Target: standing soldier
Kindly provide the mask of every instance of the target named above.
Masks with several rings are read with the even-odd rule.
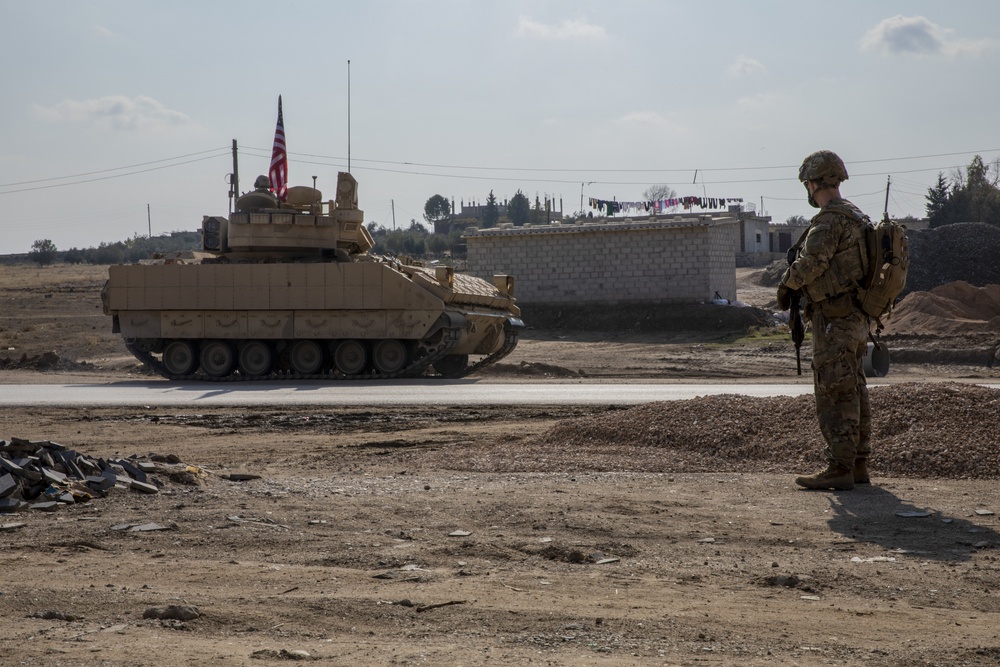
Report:
[[[787,310],[792,291],[798,291],[804,299],[806,317],[810,319],[813,339],[812,365],[817,414],[820,428],[826,442],[827,469],[813,475],[796,477],[796,484],[809,489],[850,490],[857,484],[870,484],[867,462],[870,452],[871,412],[863,365],[869,331],[869,319],[857,303],[856,290],[866,271],[865,233],[866,217],[856,206],[841,197],[839,185],[849,177],[844,163],[834,152],[823,150],[807,156],[799,170],[799,178],[805,185],[810,206],[821,209],[795,247],[796,257],[784,274],[777,292],[779,307]]]

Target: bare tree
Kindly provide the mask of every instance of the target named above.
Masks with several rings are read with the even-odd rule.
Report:
[[[647,201],[658,201],[668,199],[676,198],[676,191],[667,184],[659,184],[655,185],[652,185],[643,192],[643,198]]]

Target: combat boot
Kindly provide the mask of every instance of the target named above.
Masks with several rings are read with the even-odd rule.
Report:
[[[870,484],[870,477],[867,465],[867,459],[856,459],[852,471],[853,480],[855,484]]]
[[[808,489],[819,490],[850,490],[854,488],[854,481],[852,470],[834,463],[829,463],[827,469],[813,475],[796,477],[795,483]]]

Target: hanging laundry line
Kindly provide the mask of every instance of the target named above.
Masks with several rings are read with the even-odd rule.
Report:
[[[695,197],[682,197],[657,200],[641,201],[628,201],[606,200],[594,198],[589,199],[589,206],[608,216],[612,216],[618,213],[630,211],[660,213],[671,211],[681,208],[688,211],[695,206],[703,210],[723,209],[734,203],[743,204],[743,198]]]

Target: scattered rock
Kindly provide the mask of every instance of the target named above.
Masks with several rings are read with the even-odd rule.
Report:
[[[83,620],[83,617],[79,615],[53,610],[47,610],[33,613],[30,617],[48,620],[57,620],[70,622],[74,621]]]
[[[249,656],[253,659],[276,660],[319,660],[318,657],[311,656],[311,654],[303,650],[290,650],[282,649],[277,651],[270,649],[256,650]]]
[[[165,607],[153,607],[146,609],[143,613],[143,619],[174,620],[185,622],[199,618],[202,615],[197,607],[184,605],[169,605]]]
[[[227,475],[222,475],[223,479],[227,479],[230,481],[239,482],[256,480],[263,478],[259,475],[242,473],[231,473]]]

